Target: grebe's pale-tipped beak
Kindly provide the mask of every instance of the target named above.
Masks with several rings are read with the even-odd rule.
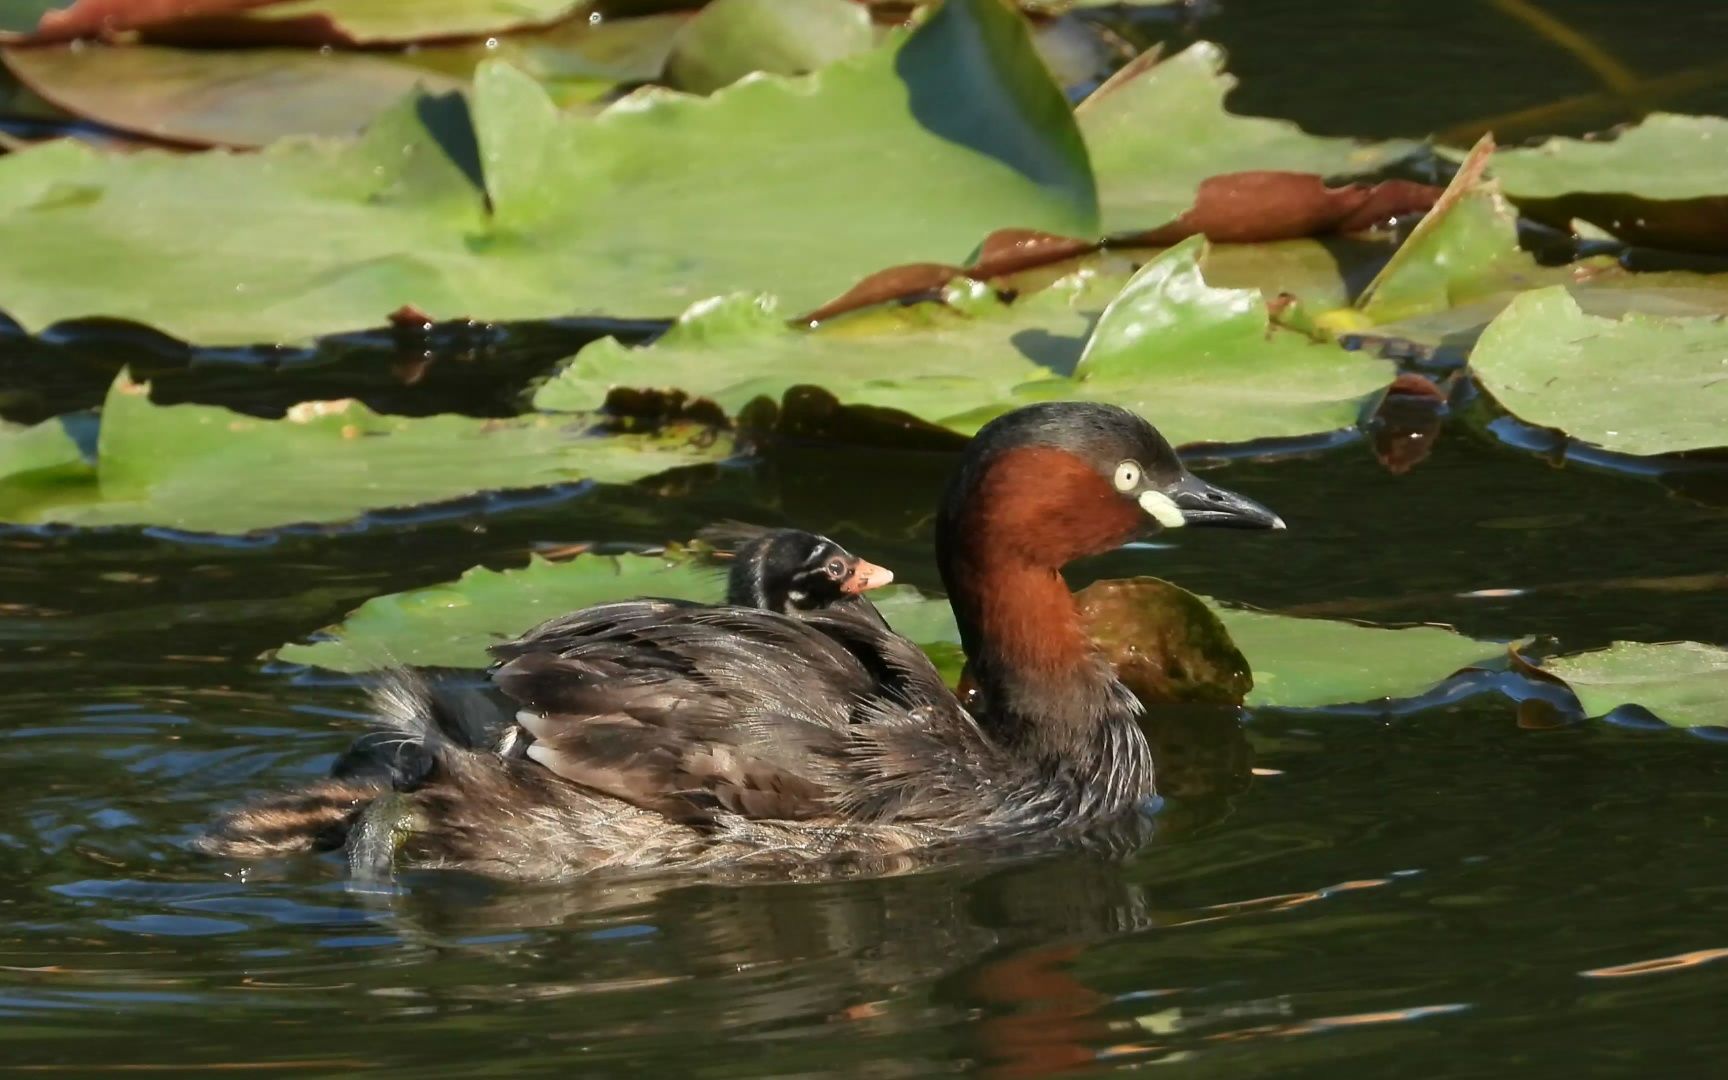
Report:
[[[1189,526],[1284,530],[1287,526],[1281,517],[1266,507],[1244,496],[1209,483],[1191,474],[1161,489],[1148,489],[1139,496],[1142,509],[1166,528]]]
[[[839,586],[842,592],[849,595],[856,595],[869,590],[890,584],[894,579],[893,573],[888,569],[858,558],[851,576]]]

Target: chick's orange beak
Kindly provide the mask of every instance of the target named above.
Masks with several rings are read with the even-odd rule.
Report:
[[[856,595],[872,589],[890,584],[894,578],[893,572],[884,567],[876,565],[862,559],[857,559],[852,574],[840,586],[842,592],[848,595]]]

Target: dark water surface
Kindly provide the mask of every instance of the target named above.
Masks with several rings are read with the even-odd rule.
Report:
[[[627,1075],[1038,1076],[1162,1064],[1170,1076],[1715,1076],[1728,1046],[1728,742],[1595,721],[1556,730],[1521,729],[1511,703],[1489,696],[1398,714],[1179,715],[1156,720],[1167,801],[1154,842],[1125,862],[1078,854],[831,885],[596,884],[548,891],[421,876],[393,895],[347,886],[333,861],[235,871],[184,850],[214,810],[256,789],[316,777],[357,728],[358,692],[264,669],[262,651],[333,621],[370,595],[449,579],[471,564],[518,565],[538,542],[661,543],[722,517],[795,522],[833,535],[929,587],[929,512],[950,460],[942,456],[786,446],[745,467],[700,471],[648,489],[576,493],[543,505],[226,546],[124,532],[0,534],[0,1072],[227,1071],[335,1075],[369,1068],[432,1076]],[[1276,507],[1292,524],[1282,536],[1198,533],[1082,566],[1075,578],[1155,573],[1209,594],[1281,610],[1386,621],[1442,619],[1480,636],[1550,635],[1570,650],[1622,638],[1728,640],[1728,510],[1679,499],[1654,480],[1549,465],[1450,422],[1429,459],[1403,477],[1384,472],[1362,442],[1307,456],[1235,461],[1210,474]],[[1264,6],[1273,22],[1245,28],[1257,5],[1238,3],[1202,29],[1236,45],[1242,73],[1264,83],[1254,106],[1324,126],[1338,82],[1252,59],[1256,41],[1303,31],[1314,49],[1435,64],[1434,49],[1472,56],[1494,6],[1374,4]],[[1509,80],[1481,61],[1443,69],[1457,101],[1379,72],[1367,86],[1399,134],[1517,106]],[[1575,4],[1581,20],[1646,67],[1681,69],[1721,50],[1669,22],[1669,51],[1647,54],[1661,5]],[[1561,61],[1526,36],[1529,80]]]

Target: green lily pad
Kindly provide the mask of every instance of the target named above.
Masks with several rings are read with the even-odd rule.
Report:
[[[1492,167],[1507,194],[1516,199],[1550,199],[1581,192],[1626,194],[1652,200],[1679,200],[1728,194],[1728,118],[1654,113],[1610,139],[1551,138],[1534,147],[1502,149],[1495,154]]]
[[[479,668],[488,664],[487,645],[522,633],[547,618],[601,602],[650,595],[718,603],[725,589],[721,574],[680,550],[667,555],[583,556],[561,564],[534,559],[524,568],[502,571],[474,568],[457,581],[371,599],[317,642],[281,646],[278,659],[345,672],[362,672],[393,664]],[[1194,650],[1220,687],[1242,689],[1232,670],[1238,648],[1252,666],[1253,686],[1248,705],[1306,708],[1415,696],[1460,669],[1494,660],[1505,653],[1502,645],[1472,640],[1440,627],[1388,629],[1327,620],[1288,617],[1229,608],[1199,597],[1222,624],[1223,632],[1185,629],[1172,636],[1165,625],[1177,587],[1149,579],[1095,584],[1081,594],[1112,628],[1111,654],[1121,661],[1135,617],[1148,619],[1142,642],[1182,640],[1184,657]],[[947,601],[897,586],[871,595],[892,627],[930,652],[951,679],[958,677],[958,636]],[[1136,596],[1146,601],[1139,615],[1126,607]],[[1168,672],[1156,676],[1165,686]]]
[[[702,297],[749,287],[774,292],[792,309],[811,309],[874,270],[904,262],[961,262],[986,234],[1006,223],[1070,235],[1096,232],[1096,202],[1084,147],[1071,113],[1028,42],[1022,18],[995,0],[952,0],[900,44],[840,62],[804,79],[757,77],[705,98],[647,90],[594,117],[561,115],[534,81],[511,67],[488,62],[476,76],[472,128],[460,107],[426,98],[391,111],[359,141],[284,141],[254,155],[100,155],[56,144],[0,158],[0,306],[32,331],[67,317],[104,315],[142,322],[202,344],[300,342],[320,334],[374,326],[405,304],[438,318],[525,319],[586,313],[652,317],[670,315]],[[484,194],[475,184],[484,160]]]
[[[968,433],[988,419],[969,415],[991,407],[1008,408],[1019,385],[1054,376],[1053,368],[1072,370],[1084,346],[1094,314],[1102,310],[1112,289],[1080,274],[1008,305],[978,283],[960,282],[947,291],[947,301],[874,309],[827,321],[814,331],[793,328],[772,298],[740,295],[697,304],[652,345],[633,349],[609,338],[589,345],[536,393],[534,405],[545,410],[597,409],[614,387],[674,389],[712,400],[733,416],[758,396],[778,400],[788,388],[802,384],[820,385],[846,404],[891,408]]]
[[[465,81],[430,72],[380,54],[283,49],[226,51],[137,46],[113,47],[90,44],[73,47],[9,47],[0,52],[9,70],[44,99],[69,112],[118,129],[158,138],[204,145],[259,146],[293,134],[350,135],[418,89],[434,93],[462,89]]]
[[[1541,669],[1562,679],[1572,688],[1588,716],[1601,716],[1624,704],[1638,704],[1669,724],[1680,727],[1728,726],[1728,649],[1697,642],[1646,643],[1619,641],[1604,649],[1552,659]]]
[[[1260,291],[1211,288],[1198,268],[1204,242],[1196,236],[1143,266],[1104,312],[1076,367],[1071,395],[1121,404],[1154,419],[1174,442],[1238,442],[1262,438],[1306,436],[1355,426],[1364,397],[1386,385],[1392,372],[1388,365],[1273,325]],[[1025,387],[1022,395],[1047,399],[1063,394],[1048,382]]]
[[[1629,243],[1712,252],[1728,252],[1728,118],[1657,113],[1607,139],[1584,140],[1553,138],[1535,147],[1505,150],[1495,155],[1494,168],[1507,193],[1530,217],[1561,228],[1576,220],[1586,221]]]
[[[1587,315],[1564,289],[1550,288],[1519,296],[1484,331],[1469,359],[1473,374],[1500,404],[1524,421],[1554,429],[1620,454],[1649,455],[1728,446],[1728,322],[1721,318],[1662,318],[1633,314],[1619,320]]]
[[[245,9],[245,19],[264,25],[310,21],[329,24],[331,40],[354,45],[398,44],[430,40],[502,34],[517,30],[553,24],[586,6],[584,0],[416,0],[412,4],[394,0],[290,0]]]
[[[1674,317],[1707,317],[1728,315],[1728,276],[1677,271],[1659,272],[1632,272],[1620,267],[1610,255],[1581,260],[1565,267],[1538,268],[1457,305],[1410,316],[1375,326],[1368,333],[1431,347],[1443,346],[1457,351],[1460,358],[1473,347],[1489,324],[1517,298],[1539,288],[1563,287],[1588,314],[1616,319],[1632,313]]]
[[[1564,266],[1543,267],[1518,246],[1517,211],[1501,192],[1499,180],[1484,178],[1490,165],[1499,175],[1503,157],[1519,151],[1492,152],[1492,143],[1485,139],[1465,159],[1442,197],[1357,300],[1357,308],[1374,326],[1374,333],[1427,345],[1471,346],[1488,323],[1518,297],[1533,290],[1564,285],[1585,311],[1609,317],[1635,311],[1666,315],[1708,315],[1728,313],[1728,280],[1722,276],[1680,272],[1635,273],[1624,270],[1611,255],[1589,258]]]
[[[1192,205],[1200,182],[1215,175],[1250,170],[1276,170],[1333,176],[1371,173],[1414,152],[1419,144],[1403,141],[1371,143],[1309,135],[1288,121],[1229,114],[1224,99],[1237,81],[1224,72],[1224,56],[1220,47],[1203,41],[1162,62],[1151,56],[1131,65],[1080,105],[1076,113],[1091,153],[1106,235],[1130,234],[1149,230],[1174,220]]]
[[[583,417],[539,415],[510,420],[482,420],[450,415],[416,418],[379,415],[353,401],[302,403],[281,420],[263,420],[213,406],[152,404],[146,387],[121,377],[112,387],[103,406],[95,467],[74,466],[57,420],[0,440],[0,520],[23,523],[157,526],[197,532],[236,534],[292,524],[345,522],[368,510],[422,505],[483,492],[572,482],[629,483],[670,469],[722,460],[734,452],[731,440],[705,428],[675,427],[653,436],[599,435]]]
[[[0,421],[0,492],[12,478],[49,473],[84,472],[88,470],[82,452],[62,421],[52,420],[32,426],[23,426]]]
[[[868,7],[846,0],[713,0],[682,29],[667,61],[666,74],[669,84],[694,93],[709,93],[757,71],[796,76],[869,49],[875,38]]]
[[[276,654],[280,660],[347,672],[361,672],[394,665],[482,668],[491,663],[485,648],[493,642],[512,638],[549,618],[601,602],[640,596],[718,602],[724,593],[723,573],[675,552],[667,555],[581,555],[566,562],[552,562],[533,555],[525,567],[501,571],[474,566],[455,581],[369,599],[321,642],[283,645]]]
[[[1517,246],[1516,214],[1493,180],[1483,178],[1494,144],[1485,137],[1465,160],[1437,202],[1358,298],[1357,307],[1371,321],[1382,324],[1451,308],[1501,288],[1519,287],[1539,272],[1533,258]]]
[[[1310,708],[1413,697],[1462,669],[1495,662],[1505,657],[1506,645],[1468,638],[1444,626],[1381,627],[1336,620],[1299,618],[1238,608],[1223,608],[1218,613],[1233,639],[1252,664],[1255,684],[1245,703],[1251,706]]]
[[[469,88],[475,68],[486,59],[506,60],[536,79],[561,108],[596,101],[620,84],[658,79],[677,33],[687,20],[680,16],[657,16],[593,24],[579,19],[545,31],[515,35],[494,42],[430,45],[408,52],[266,48],[223,50],[136,45],[113,47],[89,43],[56,47],[11,47],[0,51],[9,70],[42,97],[68,112],[120,130],[196,145],[256,147],[290,135],[352,136],[412,93],[436,94]]]
[[[1111,401],[1144,412],[1177,444],[1303,436],[1352,426],[1365,396],[1385,385],[1392,371],[1385,363],[1271,326],[1259,291],[1209,287],[1199,267],[1205,244],[1196,237],[1158,256],[1137,272],[1102,312],[1089,336],[1090,315],[1114,281],[1080,274],[1006,305],[975,284],[949,289],[949,301],[867,311],[806,330],[787,327],[770,301],[739,297],[698,306],[650,347],[628,348],[611,339],[591,344],[537,393],[535,405],[544,409],[596,409],[613,387],[672,389],[711,399],[733,414],[759,395],[776,399],[793,385],[818,384],[844,403],[895,409],[968,435],[994,416],[1027,401],[1075,398]]]

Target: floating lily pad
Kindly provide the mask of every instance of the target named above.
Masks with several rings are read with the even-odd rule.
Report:
[[[205,43],[249,44],[290,42],[300,44],[380,45],[500,33],[554,23],[583,6],[580,0],[393,0],[74,0],[70,3],[34,3],[24,0],[21,12],[4,11],[0,30],[29,33],[31,40],[52,41],[104,36],[123,31],[147,31],[160,37],[189,36]],[[39,13],[40,25],[29,25],[25,20],[31,7]]]
[[[457,106],[427,98],[390,112],[359,141],[286,141],[255,155],[99,155],[61,144],[7,156],[0,168],[0,307],[31,330],[77,315],[138,320],[199,344],[297,342],[323,333],[374,326],[406,304],[437,318],[524,319],[587,313],[653,317],[670,315],[702,297],[748,287],[774,292],[792,309],[815,307],[872,270],[902,262],[961,261],[986,234],[1005,223],[1084,236],[1096,231],[1095,197],[1084,146],[1065,103],[1029,44],[1021,17],[995,0],[951,0],[901,44],[838,63],[802,80],[763,76],[700,99],[663,91],[644,92],[595,117],[561,115],[535,81],[507,66],[487,63],[476,77],[473,128]],[[483,150],[485,191],[479,191],[475,139]]]
[[[1678,727],[1728,726],[1728,650],[1712,645],[1689,641],[1652,644],[1620,641],[1604,649],[1557,658],[1544,663],[1542,670],[1563,679],[1577,696],[1587,715],[1602,716],[1622,705],[1633,704],[1643,707],[1667,723]]]
[[[1204,243],[1195,237],[1143,266],[1105,310],[1074,372],[1072,396],[1111,401],[1152,417],[1175,442],[1231,442],[1322,433],[1355,425],[1364,396],[1384,387],[1392,373],[1389,366],[1270,324],[1264,297],[1256,290],[1215,289],[1206,283],[1197,263]],[[1063,397],[1063,388],[1042,382],[1025,388],[1022,396]]]
[[[1142,57],[1097,91],[1076,110],[1097,178],[1104,230],[1108,235],[1142,232],[1170,222],[1192,206],[1201,181],[1221,174],[1253,170],[1271,170],[1332,176],[1368,174],[1411,154],[1419,144],[1401,141],[1370,143],[1309,135],[1288,121],[1229,114],[1224,99],[1237,81],[1225,73],[1223,51],[1217,46],[1203,41],[1170,58]]]
[[[1306,708],[1415,696],[1460,669],[1496,659],[1506,651],[1502,645],[1472,640],[1440,627],[1386,629],[1326,620],[1296,618],[1228,608],[1199,597],[1223,628],[1195,628],[1193,613],[1181,613],[1182,629],[1169,628],[1173,594],[1190,595],[1155,578],[1094,584],[1082,593],[1099,624],[1111,629],[1111,656],[1132,661],[1139,675],[1147,675],[1144,659],[1131,656],[1136,619],[1146,620],[1141,643],[1154,651],[1177,641],[1182,662],[1194,662],[1195,670],[1174,676],[1191,686],[1205,681],[1228,692],[1245,688],[1233,668],[1239,649],[1252,666],[1254,688],[1246,700],[1249,705]],[[719,603],[725,587],[719,572],[680,551],[670,555],[584,556],[557,564],[534,558],[527,567],[499,572],[476,567],[454,582],[371,599],[317,642],[285,645],[276,654],[283,661],[359,673],[392,664],[478,668],[487,665],[486,645],[518,635],[547,618],[604,601],[651,595]],[[891,626],[930,652],[951,679],[958,676],[958,636],[947,601],[897,586],[872,594]],[[1173,674],[1167,666],[1154,665],[1153,681],[1167,687]]]
[[[1245,702],[1252,707],[1311,708],[1413,697],[1462,669],[1499,661],[1505,654],[1505,644],[1474,640],[1444,626],[1380,627],[1336,620],[1297,618],[1231,607],[1218,613],[1233,638],[1252,664],[1255,686]]]
[[[366,511],[441,502],[481,492],[575,482],[628,483],[674,468],[723,460],[734,452],[731,440],[703,427],[675,427],[653,436],[599,435],[585,417],[539,415],[510,420],[481,420],[456,416],[412,418],[379,415],[352,401],[302,403],[283,420],[264,420],[206,405],[152,405],[146,387],[121,377],[110,390],[102,411],[95,466],[73,466],[69,440],[56,420],[0,440],[0,520],[24,523],[157,526],[197,532],[236,534],[292,524],[344,522]]]
[[[848,0],[713,0],[682,29],[665,66],[669,84],[696,93],[709,93],[756,71],[792,75],[807,73],[838,60],[870,49],[875,36],[868,8]]]
[[[80,448],[62,421],[54,420],[31,426],[24,426],[0,422],[0,493],[13,478],[31,476],[39,481],[44,473],[85,472],[86,464]]]
[[[396,0],[291,0],[246,8],[243,19],[258,26],[262,39],[271,40],[278,29],[295,39],[355,45],[401,44],[421,41],[494,35],[556,23],[586,6],[586,0],[416,0],[411,4]],[[243,40],[255,40],[236,27]]]
[[[1552,138],[1535,147],[1504,150],[1495,155],[1493,167],[1505,190],[1530,216],[1563,228],[1574,218],[1586,220],[1629,242],[1711,251],[1728,251],[1728,118],[1657,113],[1607,139]]]
[[[1372,326],[1367,333],[1431,347],[1445,347],[1462,360],[1494,318],[1518,297],[1539,288],[1562,286],[1586,313],[1615,319],[1634,312],[1659,316],[1707,317],[1728,315],[1728,276],[1681,272],[1632,272],[1620,267],[1610,255],[1581,260],[1566,267],[1541,268],[1457,305]]]
[[[2,51],[7,68],[44,99],[69,112],[115,128],[157,138],[204,145],[258,146],[292,134],[350,135],[418,89],[436,93],[462,89],[467,83],[373,53],[324,53],[314,50],[264,49],[234,51],[196,50],[143,46],[109,47],[91,44],[77,47],[11,47]]]
[[[533,555],[526,567],[500,571],[475,566],[456,581],[369,599],[321,642],[285,645],[277,651],[281,660],[355,673],[393,665],[481,668],[491,663],[485,648],[493,642],[511,638],[550,618],[600,602],[642,596],[718,602],[724,593],[723,573],[676,552],[666,557],[651,555],[581,555],[566,562],[552,562]]]
[[[793,328],[771,297],[735,296],[696,305],[652,345],[635,349],[610,338],[589,345],[535,395],[535,406],[547,410],[597,409],[613,388],[673,389],[712,400],[734,416],[758,396],[778,400],[787,389],[800,384],[820,385],[846,404],[891,408],[969,433],[985,421],[967,414],[1012,403],[1017,386],[1054,376],[1054,369],[1071,371],[1083,349],[1092,321],[1113,290],[1082,274],[1008,304],[977,283],[958,283],[947,291],[947,301],[875,309],[828,321],[814,331]]]
[[[1484,137],[1460,166],[1453,179],[1429,212],[1359,297],[1357,307],[1371,322],[1386,323],[1453,307],[1537,273],[1536,261],[1517,246],[1516,214],[1492,180],[1484,177],[1494,148],[1492,137]]]
[[[1728,118],[1655,113],[1610,138],[1580,139],[1553,137],[1534,147],[1501,149],[1494,157],[1492,167],[1508,195],[1518,199],[1552,199],[1575,192],[1622,193],[1652,200],[1677,200],[1728,194]]]
[[[1728,446],[1728,322],[1721,318],[1662,318],[1633,314],[1619,320],[1587,315],[1564,289],[1550,288],[1519,296],[1484,331],[1469,359],[1472,373],[1502,406],[1529,423],[1558,429],[1576,438],[1623,454],[1646,455]]]
[[[1392,369],[1382,362],[1270,326],[1264,301],[1255,289],[1213,289],[1199,270],[1204,244],[1197,238],[1165,252],[1142,268],[1104,309],[1089,337],[1090,316],[1113,282],[1079,274],[1007,305],[975,285],[950,290],[948,303],[873,310],[831,321],[812,331],[789,328],[769,302],[742,297],[697,306],[654,345],[632,349],[609,339],[589,346],[539,391],[534,403],[544,409],[597,409],[612,388],[675,389],[712,400],[733,414],[758,395],[776,399],[795,384],[818,384],[844,403],[895,409],[969,435],[992,417],[1027,401],[1072,398],[1108,400],[1144,412],[1177,444],[1309,435],[1352,426],[1364,396],[1386,385]]]
[[[140,45],[112,47],[88,43],[56,47],[12,47],[0,51],[9,70],[41,96],[65,111],[117,129],[194,145],[261,146],[289,135],[353,135],[414,92],[437,94],[469,87],[476,66],[487,58],[507,60],[535,78],[562,108],[595,100],[622,84],[656,80],[684,17],[658,16],[602,22],[574,21],[548,31],[509,36],[489,47],[482,43],[430,45],[408,52],[266,48],[219,50]]]
[[[1489,166],[1498,171],[1506,151],[1494,155],[1491,141],[1485,139],[1464,159],[1454,179],[1426,217],[1359,297],[1357,307],[1365,321],[1358,328],[1424,345],[1469,349],[1483,329],[1516,298],[1533,290],[1564,285],[1585,312],[1611,317],[1637,312],[1659,315],[1728,315],[1728,276],[1681,272],[1629,272],[1611,256],[1588,258],[1563,266],[1541,266],[1518,245],[1518,213],[1501,192],[1499,181],[1485,177]]]

